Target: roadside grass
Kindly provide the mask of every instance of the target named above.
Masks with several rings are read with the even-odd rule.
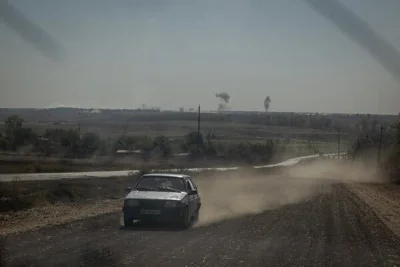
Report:
[[[10,182],[0,182],[0,213],[13,212],[29,209],[33,207],[60,204],[78,203],[84,201],[90,200],[113,199],[123,196],[125,188],[129,185],[133,185],[137,179],[138,175],[98,179],[94,178],[72,179],[33,181],[22,181],[15,179]]]

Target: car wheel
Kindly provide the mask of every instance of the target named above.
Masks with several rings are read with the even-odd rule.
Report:
[[[199,203],[198,206],[197,211],[195,213],[193,221],[196,222],[199,220],[200,213],[201,203]]]
[[[133,218],[128,216],[124,214],[124,226],[127,227],[132,226],[133,224]]]
[[[199,216],[200,210],[197,210],[194,216],[194,222],[196,222],[200,219],[199,218],[200,214]]]
[[[189,227],[190,225],[190,220],[189,215],[188,208],[186,207],[183,212],[182,216],[180,220],[180,226],[185,229]]]

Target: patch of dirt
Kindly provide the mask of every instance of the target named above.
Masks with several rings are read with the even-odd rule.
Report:
[[[346,187],[360,198],[367,204],[369,205],[376,214],[389,229],[393,231],[396,235],[400,237],[400,185],[390,184],[367,184],[347,184]]]
[[[88,203],[64,204],[48,205],[46,206],[36,207],[26,210],[16,212],[0,213],[0,236],[37,229],[44,227],[52,226],[70,222],[76,220],[117,211],[122,209],[123,198],[112,199],[97,201],[92,201]]]

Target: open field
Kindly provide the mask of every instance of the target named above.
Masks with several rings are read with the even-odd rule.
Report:
[[[71,200],[59,198],[59,204],[37,206],[30,210],[17,212],[14,216],[2,219],[3,244],[2,263],[6,266],[152,266],[320,266],[397,266],[400,262],[400,239],[376,214],[376,210],[369,205],[369,196],[361,198],[351,190],[357,177],[339,177],[329,176],[329,171],[324,173],[317,168],[304,165],[299,169],[282,172],[250,174],[232,172],[217,177],[210,175],[195,177],[204,200],[199,222],[191,229],[184,231],[165,226],[147,226],[139,224],[130,229],[121,228],[122,189],[129,180],[103,180],[104,183],[115,183],[113,188],[92,180],[90,189],[75,183],[76,194],[86,192],[94,198],[67,204]],[[105,194],[106,187],[116,191]],[[383,196],[388,192],[381,189],[379,194]],[[353,184],[344,186],[346,179]],[[73,181],[65,181],[64,187]],[[382,184],[383,188],[391,187]]]
[[[30,173],[53,172],[96,171],[104,170],[162,168],[205,167],[254,164],[272,164],[293,157],[315,154],[317,150],[323,153],[335,152],[337,148],[337,131],[332,131],[290,126],[263,125],[232,121],[201,121],[201,133],[205,136],[209,133],[213,135],[212,144],[219,149],[216,155],[189,159],[180,155],[185,136],[189,133],[197,130],[197,120],[164,120],[154,119],[147,121],[135,119],[124,122],[118,121],[111,122],[104,119],[95,122],[91,120],[83,123],[79,120],[63,123],[51,121],[47,122],[38,122],[26,121],[22,126],[39,135],[50,129],[74,130],[82,136],[87,133],[97,134],[103,144],[102,152],[98,152],[78,158],[72,158],[71,153],[66,152],[69,148],[55,145],[51,155],[43,156],[40,151],[33,152],[33,144],[22,145],[15,151],[1,151],[0,156],[0,173]],[[144,160],[142,155],[137,154],[123,155],[115,155],[115,145],[118,139],[124,136],[134,138],[148,137],[153,138],[164,136],[168,138],[168,143],[172,154],[166,158],[153,157],[149,160]],[[272,141],[274,152],[266,150],[259,155],[255,155],[249,150],[245,156],[239,156],[237,151],[228,156],[230,149],[238,149],[238,145],[243,144],[247,146],[265,145],[267,141]],[[341,133],[341,145],[344,151],[348,144],[347,133]],[[6,132],[6,124],[0,124],[0,132]]]
[[[23,125],[26,127],[32,128],[35,132],[40,133],[47,129],[72,129],[76,130],[80,129],[80,133],[91,132],[99,134],[101,138],[109,138],[114,139],[119,137],[124,134],[128,136],[141,136],[145,135],[152,136],[164,135],[173,138],[179,138],[191,131],[197,130],[197,120],[167,120],[146,121],[137,121],[118,123],[110,123],[106,121],[99,123],[90,122],[86,123],[75,122],[54,124],[53,122],[45,123],[34,123],[28,122]],[[233,122],[203,121],[201,124],[201,131],[204,133],[213,132],[222,139],[231,140],[258,140],[261,138],[288,138],[308,140],[335,140],[337,136],[337,131],[325,131],[308,128],[293,127],[287,126],[259,125]],[[0,132],[5,130],[5,124],[0,124]]]
[[[55,122],[60,123],[70,122],[84,124],[93,124],[112,123],[121,124],[142,121],[197,121],[197,112],[160,111],[144,109],[97,109],[67,108],[39,109],[31,109],[27,108],[23,109],[0,109],[0,122],[9,116],[15,114],[24,118],[28,122],[51,123]],[[304,118],[308,118],[313,117],[317,120],[324,119],[332,120],[336,125],[341,124],[357,124],[363,119],[367,118],[374,119],[386,122],[393,122],[399,118],[395,115],[357,114],[348,114],[332,113],[328,114],[320,113],[277,112],[241,111],[226,111],[222,112],[208,111],[201,111],[201,117],[203,121],[225,122],[246,123],[264,125],[268,124],[273,125],[285,123],[288,124],[294,120],[296,124],[304,124]]]
[[[15,114],[24,119],[24,125],[39,133],[49,128],[80,129],[81,133],[88,132],[98,133],[103,138],[116,138],[123,134],[138,136],[145,135],[154,136],[162,134],[169,137],[181,137],[189,132],[197,129],[197,114],[193,112],[180,112],[164,111],[160,112],[135,110],[96,110],[65,108],[57,109],[0,109],[0,121],[3,122],[7,117]],[[332,125],[347,124],[342,127],[342,135],[346,138],[346,127],[359,123],[367,115],[352,114],[320,114],[245,112],[231,112],[215,113],[207,112],[201,114],[201,131],[205,134],[209,132],[213,132],[220,137],[233,140],[242,139],[247,140],[270,137],[309,139],[326,141],[336,139],[337,129]],[[373,115],[368,115],[369,119],[376,119],[386,123],[394,121],[397,116]],[[0,133],[6,125],[0,123]]]

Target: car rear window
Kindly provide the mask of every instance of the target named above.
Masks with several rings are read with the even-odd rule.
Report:
[[[172,188],[177,190],[184,191],[185,189],[184,184],[182,179],[174,177],[153,176],[144,176],[146,177],[142,177],[136,187],[139,188],[139,187],[160,188]]]

